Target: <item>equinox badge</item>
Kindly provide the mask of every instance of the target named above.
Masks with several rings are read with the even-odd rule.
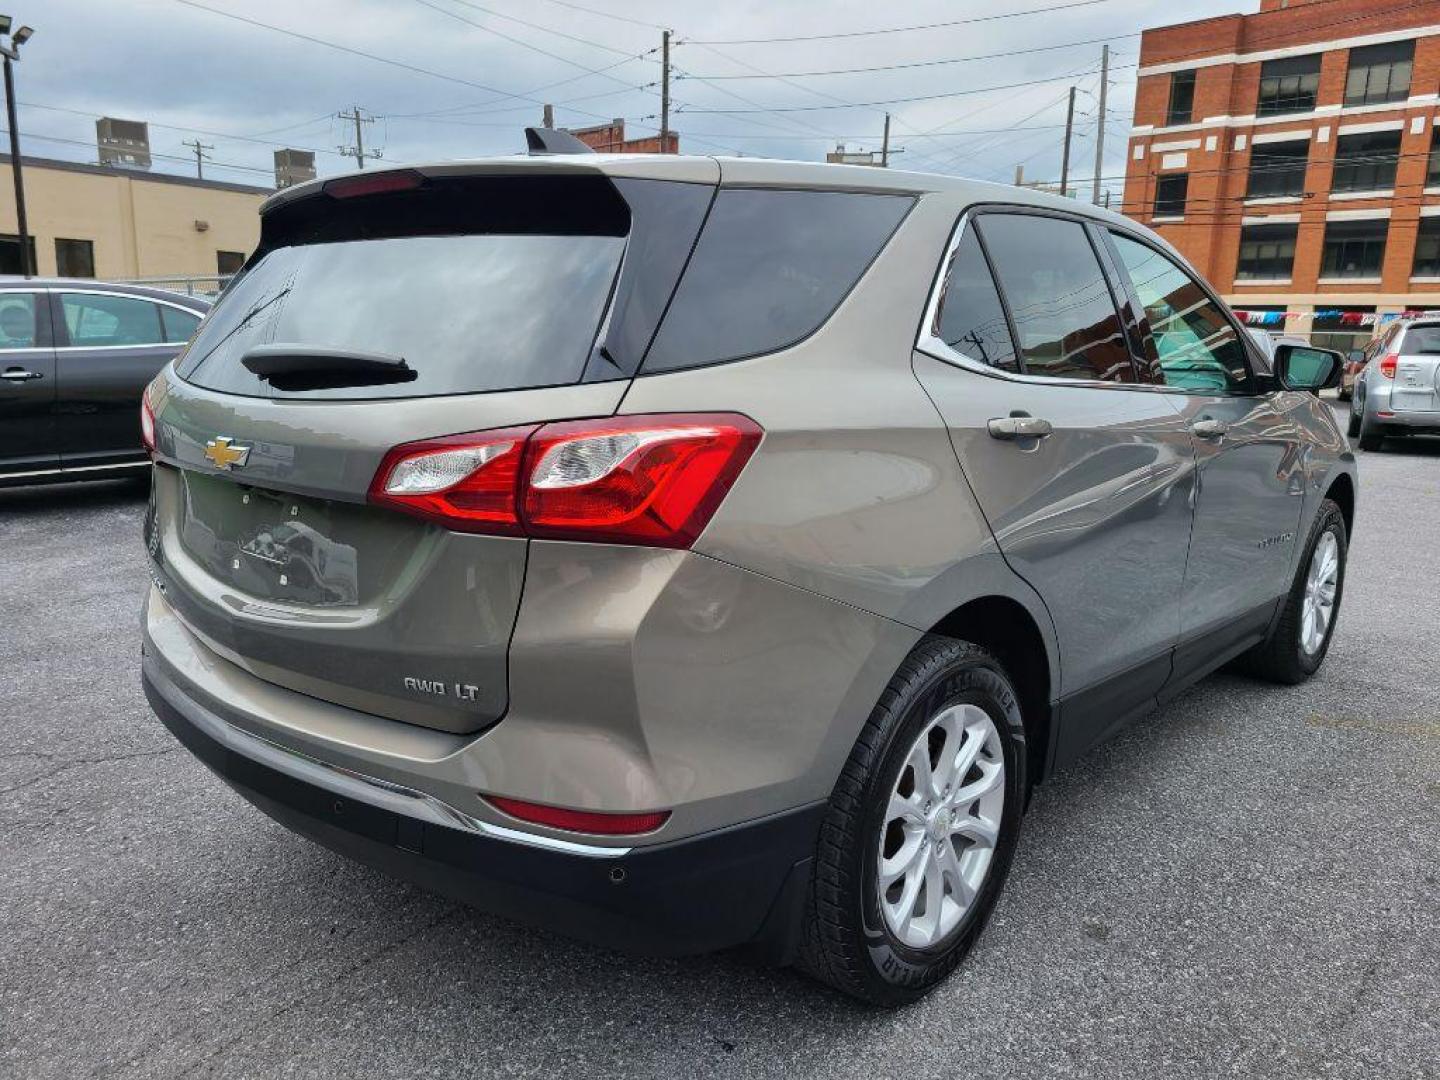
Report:
[[[235,466],[245,466],[251,448],[247,446],[235,446],[230,436],[218,436],[207,442],[204,453],[206,457],[220,469],[228,470]]]

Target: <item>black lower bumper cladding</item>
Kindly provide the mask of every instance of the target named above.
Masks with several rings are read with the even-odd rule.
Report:
[[[142,683],[153,710],[179,741],[245,798],[285,826],[347,856],[475,907],[609,948],[652,955],[685,955],[746,945],[762,959],[783,964],[790,956],[824,804],[814,804],[761,820],[687,839],[635,849],[620,858],[600,858],[545,849],[418,820],[371,804],[344,798],[235,752],[189,721],[146,671]]]

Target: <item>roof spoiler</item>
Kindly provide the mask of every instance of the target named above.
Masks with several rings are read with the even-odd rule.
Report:
[[[526,127],[525,131],[528,153],[531,156],[586,153],[593,154],[594,150],[569,132],[545,127]]]

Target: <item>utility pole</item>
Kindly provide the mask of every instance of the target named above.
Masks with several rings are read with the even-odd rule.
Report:
[[[1092,193],[1092,203],[1099,205],[1105,134],[1109,57],[1109,47],[1107,43],[1102,46],[1102,59],[1098,103],[1098,126],[1096,142],[1095,171]]]
[[[195,154],[197,166],[197,178],[203,179],[203,162],[208,155],[203,151],[215,149],[212,144],[203,144],[198,139],[193,141],[186,141],[182,140],[182,145],[193,148]]]
[[[1060,183],[1062,197],[1068,196],[1068,182],[1070,151],[1076,91],[1076,87],[1072,86],[1069,91],[1066,124],[1065,124]]]
[[[13,63],[19,59],[19,47],[31,37],[34,31],[29,26],[22,26],[10,34],[11,18],[4,14],[0,19],[0,37],[10,35],[9,45],[0,45],[0,53],[3,57],[3,74],[7,111],[11,160],[16,203],[18,235],[21,255],[21,265],[23,276],[30,279],[35,273],[29,237],[25,201],[13,71]]]
[[[542,126],[547,129],[553,129],[554,125],[553,106],[548,102],[543,105],[543,115]]]
[[[670,88],[670,51],[671,31],[667,29],[662,32],[662,69],[661,102],[660,151],[666,154],[669,136]]]
[[[890,129],[891,115],[887,112],[884,119],[884,125],[881,156],[881,167],[888,167],[889,153]]]
[[[1016,164],[1015,171],[1014,185],[1018,187],[1025,187],[1024,174],[1024,164]]]
[[[363,170],[366,158],[378,159],[382,157],[381,151],[366,151],[364,147],[362,124],[374,123],[374,117],[365,114],[358,105],[352,107],[351,111],[338,113],[337,118],[354,122],[355,142],[353,146],[343,146],[339,148],[339,154],[356,158],[359,168]]]

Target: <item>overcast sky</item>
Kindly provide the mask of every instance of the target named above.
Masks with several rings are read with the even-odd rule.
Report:
[[[354,136],[334,114],[357,104],[375,116],[364,137],[394,163],[516,152],[523,147],[522,126],[540,122],[541,102],[555,102],[557,125],[575,127],[624,116],[631,136],[658,128],[661,26],[675,31],[672,121],[683,150],[820,160],[836,142],[878,150],[885,110],[892,112],[892,146],[904,150],[896,165],[1007,181],[1022,162],[1030,179],[1058,177],[1067,87],[1079,85],[1072,176],[1093,176],[1101,39],[1111,42],[1112,60],[1105,175],[1123,173],[1140,29],[1158,20],[1175,23],[1259,6],[1189,0],[996,0],[992,3],[927,0],[792,2],[784,0],[46,0],[8,0],[2,9],[37,30],[16,70],[25,154],[94,162],[94,120],[99,114],[149,121],[156,171],[194,172],[190,139],[212,144],[206,176],[256,184],[270,183],[272,150],[281,144],[316,150],[322,176],[355,167],[335,151]],[[888,33],[871,32],[962,19],[985,21]],[[830,39],[735,43],[740,39],[816,36],[847,35]],[[902,64],[908,68],[821,75],[811,73]],[[1058,5],[1068,8],[1006,18],[994,16]],[[289,32],[248,24],[214,12],[227,12]]]

